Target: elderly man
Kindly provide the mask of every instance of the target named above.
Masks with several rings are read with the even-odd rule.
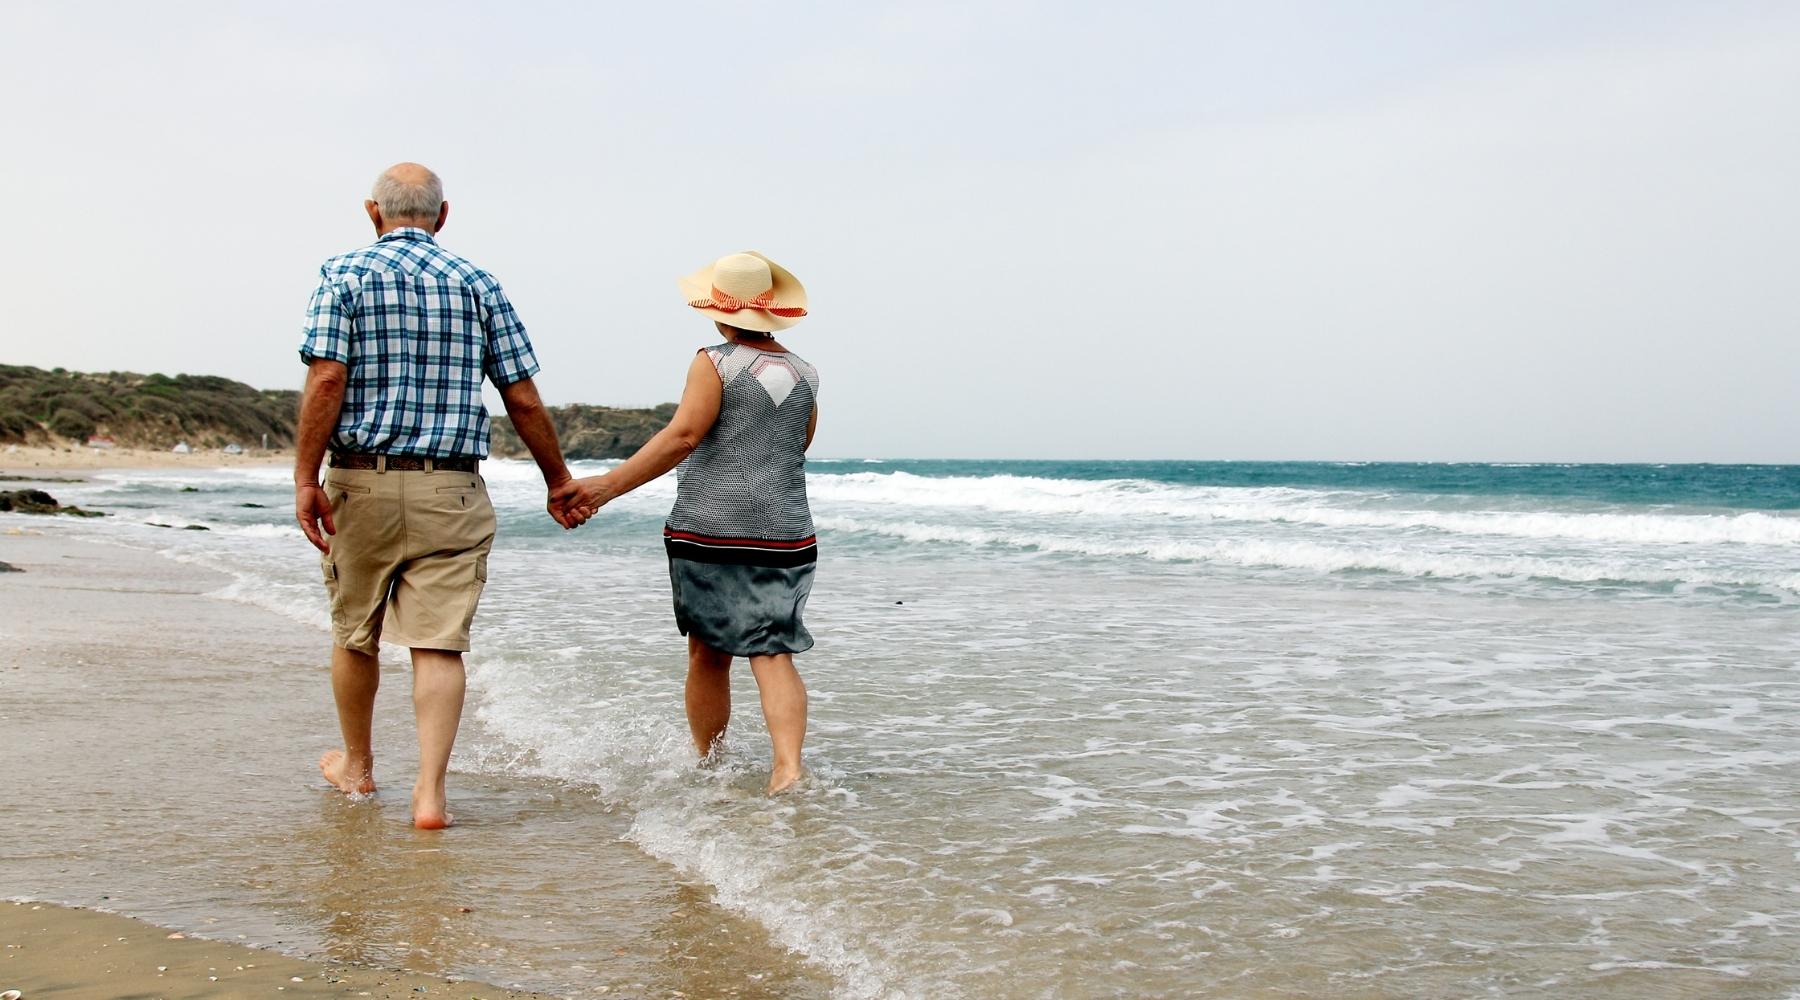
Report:
[[[444,781],[465,698],[462,653],[469,649],[469,627],[486,579],[496,519],[477,465],[489,450],[489,418],[481,397],[484,376],[497,386],[513,424],[546,478],[551,516],[568,529],[581,521],[568,507],[579,497],[531,378],[539,369],[523,326],[497,281],[473,264],[439,247],[434,238],[449,215],[438,176],[419,164],[401,163],[382,173],[365,208],[379,238],[373,245],[327,260],[312,298],[300,353],[308,368],[301,408],[295,471],[295,517],[321,557],[333,626],[332,683],[344,746],[318,762],[326,781],[349,795],[373,793],[372,715],[379,679],[378,649],[381,638],[410,647],[420,762],[411,802],[414,825],[427,830],[450,825]],[[322,485],[318,471],[329,447],[329,472]]]

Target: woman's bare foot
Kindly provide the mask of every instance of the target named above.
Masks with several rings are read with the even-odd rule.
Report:
[[[807,775],[805,769],[798,764],[788,766],[777,765],[772,771],[766,789],[766,794],[772,796],[794,790],[794,786]]]
[[[327,782],[347,795],[371,795],[377,790],[372,775],[373,762],[371,757],[354,764],[347,759],[344,750],[331,750],[322,755],[319,761],[320,771]]]
[[[435,789],[425,789],[415,786],[412,801],[412,817],[415,828],[425,830],[442,830],[455,824],[455,816],[447,811],[446,795],[442,787]]]

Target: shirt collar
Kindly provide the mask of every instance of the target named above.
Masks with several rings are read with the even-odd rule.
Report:
[[[386,242],[392,240],[402,240],[421,241],[429,243],[436,243],[433,235],[421,227],[409,227],[398,228],[380,237],[378,242]]]

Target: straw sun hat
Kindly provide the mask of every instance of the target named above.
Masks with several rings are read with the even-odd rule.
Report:
[[[688,305],[730,326],[758,332],[772,332],[789,328],[807,314],[805,289],[791,273],[760,253],[748,251],[723,257],[678,281]]]

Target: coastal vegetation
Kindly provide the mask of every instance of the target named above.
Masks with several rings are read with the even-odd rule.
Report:
[[[0,444],[82,446],[93,436],[104,436],[121,447],[167,450],[183,442],[193,448],[260,447],[266,438],[269,448],[288,448],[294,444],[299,393],[294,390],[264,390],[218,376],[145,374],[125,372],[87,373],[0,364]],[[627,458],[673,417],[674,403],[647,408],[618,408],[580,404],[549,408],[566,456],[571,460]],[[493,415],[492,458],[526,458],[529,453],[503,413]]]
[[[194,448],[262,445],[265,433],[270,448],[292,445],[298,392],[293,390],[259,390],[243,383],[216,376],[144,374],[125,372],[87,373],[0,364],[0,443],[45,445],[84,444],[93,436],[106,436],[119,446],[166,450],[183,441]]]

